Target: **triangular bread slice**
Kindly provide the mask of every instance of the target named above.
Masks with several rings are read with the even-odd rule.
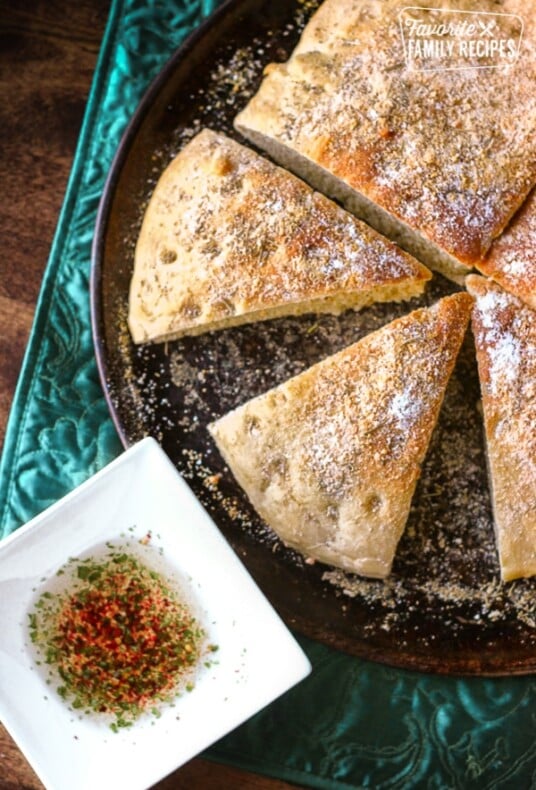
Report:
[[[528,198],[505,231],[493,244],[487,257],[480,261],[476,266],[482,273],[489,276],[507,290],[520,298],[532,308],[536,310],[536,188]]]
[[[345,206],[433,268],[459,283],[485,254],[536,182],[536,148],[534,138],[536,107],[536,27],[535,0],[524,5],[518,0],[501,0],[499,14],[494,0],[481,0],[478,4],[456,0],[405,5],[398,0],[324,0],[311,18],[287,63],[269,63],[259,89],[235,119],[235,128],[250,141],[329,196],[339,199]],[[519,38],[519,58],[508,63],[508,78],[502,68],[482,68],[482,58],[474,51],[453,62],[413,59],[407,48],[407,34],[417,46],[425,41],[405,27],[438,28],[440,22],[466,24],[468,10],[477,7],[493,24],[495,38]]]
[[[394,321],[215,421],[208,427],[226,463],[267,525],[287,544],[307,556],[364,576],[383,578],[389,574],[397,545],[403,532],[422,463],[469,318],[473,299],[466,293],[456,293],[427,308],[418,309]]]
[[[189,142],[161,175],[147,208],[137,243],[130,291],[128,323],[134,342],[161,341],[258,320],[308,312],[339,313],[348,308],[357,309],[373,302],[407,299],[421,293],[431,274],[427,269],[370,228],[284,170],[227,137],[206,129]]]
[[[490,480],[496,535],[502,579],[506,581],[536,575],[536,313],[519,299],[505,291],[498,284],[477,275],[467,277],[467,289],[476,298],[472,319],[480,378]]]

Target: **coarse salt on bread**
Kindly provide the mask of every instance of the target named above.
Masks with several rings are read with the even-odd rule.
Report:
[[[383,578],[389,574],[397,546],[407,520],[415,487],[469,318],[473,299],[466,293],[458,293],[441,300],[429,308],[418,309],[394,321],[215,421],[208,427],[222,455],[262,519],[286,543],[304,555],[364,576]]]
[[[358,309],[373,302],[408,299],[421,293],[432,274],[405,252],[292,175],[251,150],[222,135],[206,129],[199,133],[171,162],[159,180],[147,207],[135,251],[134,269],[130,286],[128,324],[135,343],[163,341],[244,323],[309,312],[339,313],[348,308]]]
[[[427,0],[417,0],[406,7],[396,0],[325,0],[306,26],[299,43],[287,63],[268,65],[261,87],[235,119],[236,130],[320,190],[333,197],[431,267],[460,283],[469,270],[482,258],[536,182],[536,0],[481,0],[477,6],[467,0],[447,0],[434,9]],[[405,12],[437,24],[468,19],[454,11],[473,13],[469,22],[493,22],[494,36],[520,43],[520,19],[525,23],[516,61],[492,60],[485,69],[477,56],[464,58],[460,68],[449,69],[441,59],[429,69],[407,66],[400,13]]]
[[[484,274],[489,276],[507,290],[520,298],[528,305],[536,310],[536,190],[533,190],[528,198],[505,231],[493,244],[486,258],[477,264],[477,268]]]
[[[475,298],[472,320],[481,388],[491,492],[497,543],[502,579],[506,581],[536,575],[536,312],[492,281],[476,275],[467,277],[467,288]]]

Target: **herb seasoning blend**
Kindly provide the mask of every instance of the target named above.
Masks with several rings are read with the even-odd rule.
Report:
[[[183,687],[191,691],[193,671],[203,652],[204,633],[187,607],[161,575],[143,564],[138,558],[126,550],[109,546],[108,553],[99,559],[71,560],[69,564],[75,564],[74,582],[71,588],[61,593],[43,592],[29,615],[30,635],[39,656],[59,677],[58,693],[74,708],[113,716],[112,730],[127,726],[147,710],[159,716],[158,703],[171,701]]]

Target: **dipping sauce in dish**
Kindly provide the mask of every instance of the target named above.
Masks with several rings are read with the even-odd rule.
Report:
[[[129,726],[144,713],[159,715],[159,704],[172,701],[182,690],[192,691],[195,672],[203,655],[217,648],[207,644],[204,630],[179,592],[161,573],[150,567],[128,547],[108,544],[106,553],[81,559],[72,559],[57,573],[60,577],[68,573],[68,583],[57,591],[46,590],[40,594],[29,614],[30,637],[36,650],[38,663],[46,665],[57,682],[57,691],[73,709],[111,716],[111,730]]]

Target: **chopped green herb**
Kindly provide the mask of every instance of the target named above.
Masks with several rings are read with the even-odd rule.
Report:
[[[29,634],[46,663],[53,667],[62,682],[57,687],[58,694],[69,702],[72,708],[112,715],[114,720],[110,727],[115,732],[129,725],[145,711],[159,717],[158,703],[168,702],[176,696],[181,677],[187,678],[200,659],[204,633],[187,608],[161,575],[143,565],[137,558],[123,551],[109,549],[108,554],[102,559],[77,560],[73,590],[55,596],[47,591],[41,595],[29,617]],[[184,688],[190,692],[195,686],[188,679]],[[211,644],[207,649],[213,652],[218,648]]]

